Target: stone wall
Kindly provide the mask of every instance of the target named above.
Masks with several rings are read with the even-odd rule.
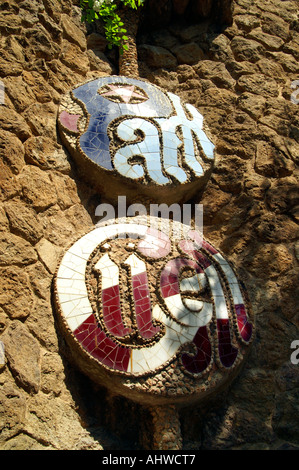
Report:
[[[138,37],[139,69],[140,76],[179,96],[196,107],[204,115],[211,132],[216,138],[216,167],[207,188],[198,198],[204,205],[204,235],[233,262],[248,288],[256,320],[256,337],[246,366],[230,388],[208,403],[180,410],[183,449],[270,449],[299,447],[299,417],[298,400],[299,366],[290,361],[292,340],[299,340],[298,324],[298,222],[299,218],[298,165],[299,145],[298,116],[299,104],[291,100],[293,81],[299,79],[299,34],[298,1],[263,0],[238,0],[233,3],[233,24],[222,27],[204,19],[193,22],[180,15],[156,29],[141,28]],[[60,142],[56,128],[57,108],[61,95],[83,80],[118,72],[116,51],[108,52],[101,28],[87,28],[80,23],[80,10],[69,0],[5,0],[1,3],[0,30],[0,77],[5,87],[5,103],[0,106],[1,137],[0,202],[0,339],[6,350],[0,366],[0,449],[40,449],[142,449],[142,430],[139,423],[149,419],[149,411],[118,397],[112,397],[80,373],[67,358],[67,349],[56,324],[51,297],[51,283],[60,256],[66,247],[93,226],[96,220],[93,214],[102,197],[83,182],[72,161]]]

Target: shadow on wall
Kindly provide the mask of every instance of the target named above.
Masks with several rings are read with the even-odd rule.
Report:
[[[218,23],[230,25],[232,22],[232,0],[148,0],[143,16],[142,25],[143,29],[149,27],[150,29],[164,27],[170,24],[170,22],[183,17],[185,19],[190,23],[190,21],[195,22],[210,19]]]
[[[153,68],[160,67],[173,69],[177,64],[192,64],[205,57],[210,48],[210,42],[220,34],[224,27],[230,26],[233,22],[233,0],[147,0],[145,6],[139,10],[139,23],[136,40],[137,44],[142,46],[138,51],[138,58],[143,62],[145,54],[147,63]],[[87,47],[99,59],[110,63],[117,71],[119,68],[119,54],[116,48],[108,50],[103,25],[100,21],[86,24],[87,32]],[[148,44],[153,44],[169,49],[176,45],[183,47],[176,51],[177,58],[168,55],[164,58],[163,54],[157,58],[150,58],[153,52],[147,48]],[[193,25],[197,25],[197,35],[201,42],[200,47],[196,44],[184,46],[189,40],[183,31]],[[173,40],[168,41],[169,33],[166,28],[177,24],[183,32],[178,34],[181,38],[172,44]],[[202,27],[198,28],[201,23]]]
[[[90,437],[85,436],[85,441],[79,441],[77,444],[78,448],[72,450],[105,450],[109,451],[118,450],[125,450],[129,451],[140,450],[141,432],[140,423],[146,419],[145,415],[146,411],[138,404],[130,401],[120,396],[111,396],[110,392],[94,382],[86,375],[79,370],[75,362],[70,349],[67,345],[55,316],[55,327],[57,334],[59,345],[59,350],[64,366],[65,382],[66,386],[72,397],[82,428],[86,430]]]

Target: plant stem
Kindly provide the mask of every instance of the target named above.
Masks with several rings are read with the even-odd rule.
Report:
[[[118,13],[124,23],[124,27],[127,31],[126,35],[129,39],[125,42],[129,49],[123,51],[123,53],[119,55],[119,75],[126,76],[133,78],[139,78],[138,58],[137,53],[136,38],[140,16],[140,9],[133,9],[125,8],[118,12]]]

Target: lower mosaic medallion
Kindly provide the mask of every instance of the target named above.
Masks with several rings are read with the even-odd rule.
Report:
[[[114,223],[98,226],[74,243],[64,254],[55,277],[55,301],[59,318],[68,344],[74,358],[85,373],[102,385],[133,400],[151,403],[178,402],[182,403],[200,399],[233,378],[246,356],[253,334],[253,325],[245,288],[238,280],[231,266],[216,248],[201,237],[200,233],[180,223],[146,216],[118,219]]]
[[[183,103],[178,96],[164,91],[145,81],[119,76],[108,76],[98,78],[79,85],[69,92],[62,98],[58,115],[58,125],[63,142],[69,150],[88,181],[92,181],[101,193],[113,198],[120,194],[129,198],[135,196],[137,187],[139,194],[168,203],[172,201],[178,202],[186,200],[204,187],[210,176],[214,162],[214,145],[207,133],[202,115],[191,105]]]

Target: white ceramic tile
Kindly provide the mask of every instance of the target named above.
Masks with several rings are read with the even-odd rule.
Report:
[[[101,272],[101,281],[102,289],[106,289],[119,284],[119,269],[117,265],[111,260],[108,254],[105,254],[99,259],[94,268],[96,270]]]
[[[214,253],[213,258],[221,265],[228,265],[227,261],[224,259],[222,255],[219,252],[215,254]]]
[[[81,311],[78,307],[74,305],[74,309],[72,311],[71,308],[66,316],[65,314],[65,317],[68,323],[72,318],[74,318],[75,317],[82,320],[79,320],[82,322],[89,316],[93,313],[90,308],[85,307],[84,311]]]
[[[153,137],[149,137],[145,140],[144,140],[142,148],[142,153],[149,153],[154,152],[159,154],[159,161],[161,156],[160,149],[160,148],[158,136],[151,136]]]
[[[87,292],[83,293],[76,293],[74,294],[62,292],[58,292],[59,302],[62,308],[65,302],[69,302],[74,301],[74,302],[78,300],[87,296]]]
[[[177,150],[177,146],[181,144],[181,141],[173,131],[166,129],[169,127],[171,128],[171,125],[167,126],[164,126],[167,128],[163,128],[163,148],[170,148],[175,150],[176,152]]]
[[[72,302],[73,301],[68,301],[61,305],[61,307],[64,317],[66,318],[69,316],[73,316],[77,314],[78,314],[77,309],[77,305]]]
[[[215,306],[216,316],[217,319],[228,319],[228,312],[225,300],[226,299],[222,296],[218,296],[214,297]]]
[[[77,300],[76,299],[78,312],[91,314],[92,313],[92,309],[91,305],[87,296],[85,297],[83,297]]]
[[[238,283],[236,276],[231,268],[228,263],[227,264],[223,264],[221,265],[221,269],[222,269],[228,282],[233,284]]]
[[[203,117],[201,113],[192,105],[188,103],[186,103],[185,106],[186,108],[190,113],[196,120],[197,127],[201,129],[203,125]]]
[[[201,289],[205,289],[208,284],[208,282],[206,274],[203,272],[199,272],[201,273],[197,273],[197,276],[199,284]]]
[[[71,252],[68,250],[65,254],[62,261],[61,265],[66,266],[67,266],[74,271],[83,274],[85,273],[86,265],[86,260],[79,256],[75,255]]]
[[[182,316],[189,312],[183,304],[181,299],[181,295],[180,294],[176,294],[165,299],[165,302],[172,315],[179,321]]]
[[[147,371],[148,366],[145,360],[142,349],[132,349],[131,353],[131,357],[129,363],[128,372],[137,373],[143,373]]]
[[[58,291],[62,294],[83,294],[83,296],[86,292],[86,288],[84,280],[78,280],[58,278],[57,281],[57,287]]]
[[[141,121],[138,127],[139,130],[140,128],[145,135],[145,138],[150,137],[152,138],[147,140],[151,140],[153,137],[158,136],[158,130],[156,126],[152,123],[146,120],[139,120]]]
[[[130,266],[131,270],[131,275],[133,276],[146,272],[146,266],[144,262],[134,254],[132,254],[128,256],[124,263]]]
[[[193,140],[187,139],[185,137],[184,142],[184,148],[185,154],[194,155],[194,147]]]
[[[148,170],[149,175],[152,180],[156,183],[161,185],[169,183],[169,182],[168,178],[165,177],[161,171],[152,170]]]
[[[128,147],[119,149],[119,150],[114,157],[114,165],[117,171],[124,176],[134,179],[138,179],[144,175],[144,168],[140,165],[132,165],[128,164],[127,160],[135,154],[133,150]]]
[[[205,302],[202,310],[200,313],[199,317],[198,326],[199,327],[205,326],[211,321],[213,313],[213,304],[211,303]]]
[[[68,251],[68,253],[72,254],[79,258],[81,258],[86,261],[89,257],[94,248],[94,244],[90,243],[89,240],[84,237],[83,237],[71,247]]]
[[[146,103],[142,103],[140,104],[127,104],[126,107],[126,111],[128,111],[128,113],[137,114],[138,114],[145,117],[155,117],[157,116],[157,112],[152,106],[148,106]]]
[[[181,322],[189,327],[197,327],[198,325],[198,319],[201,312],[201,310],[197,311],[191,311],[187,309],[186,310],[185,314],[180,316],[180,322]]]
[[[185,291],[198,292],[200,288],[197,275],[191,277],[187,277],[181,280],[180,285],[180,289],[183,293]]]
[[[88,314],[72,317],[68,320],[68,324],[71,331],[75,331],[90,315],[89,312]]]
[[[195,327],[181,328],[180,335],[180,343],[183,344],[192,341],[194,337],[195,336],[199,326],[198,325]]]
[[[184,301],[184,303],[189,310],[196,312],[200,311],[203,307],[203,301],[202,301],[195,299],[185,298]]]
[[[106,233],[106,228],[100,226],[91,231],[83,237],[82,243],[88,242],[90,247],[90,248],[94,247],[93,249],[107,238]]]
[[[192,341],[198,329],[198,321],[196,321],[196,324],[185,327],[185,326],[180,325],[179,328],[178,332],[180,341],[181,343],[182,344],[186,342]]]
[[[212,159],[214,158],[214,145],[213,147],[210,143],[202,142],[201,141],[201,145],[207,158]]]
[[[167,92],[168,97],[169,97],[173,104],[177,113],[178,117],[182,118],[186,118],[185,115],[185,113],[181,103],[180,98],[176,95],[170,92]]]
[[[119,125],[117,129],[117,133],[120,138],[125,141],[131,141],[136,139],[136,137],[134,133],[134,129],[132,129],[127,121],[125,121]]]
[[[144,157],[146,161],[146,163],[148,170],[154,170],[162,172],[162,167],[160,158],[160,154],[155,151],[150,151],[152,152],[144,153]]]
[[[169,359],[169,355],[166,354],[163,350],[160,343],[161,339],[160,342],[155,344],[156,345],[152,348],[147,348],[143,351],[147,352],[151,352],[149,353],[152,354],[145,358],[150,368],[150,370],[153,370],[159,367],[166,361]]]
[[[162,350],[161,354],[164,354],[165,360],[167,360],[175,354],[180,345],[180,342],[176,339],[171,338],[167,336],[162,340],[160,341]]]
[[[114,161],[115,167],[122,164],[127,163],[127,160],[136,154],[136,150],[135,144],[131,144],[129,145],[124,146],[120,148],[119,148],[114,157]]]
[[[155,136],[158,134],[158,130],[156,126],[145,119],[141,119],[140,121],[141,121],[139,128],[147,137]]]
[[[168,147],[164,147],[163,150],[163,160],[165,165],[174,166],[174,167],[178,167],[177,162],[177,151],[175,146],[174,148]]]
[[[198,176],[199,176],[203,175],[203,169],[201,165],[197,160],[194,154],[195,153],[190,154],[186,153],[184,157],[184,159],[189,168],[193,170],[194,173]]]
[[[61,264],[58,270],[57,275],[57,279],[63,279],[84,280],[85,278],[85,274],[77,271],[68,266],[66,266],[63,264]]]
[[[209,284],[213,292],[218,295],[223,292],[221,285],[220,278],[217,271],[216,270],[212,264],[205,269],[205,272],[207,276]]]
[[[152,310],[152,317],[158,321],[162,322],[163,323],[165,322],[166,316],[165,314],[159,306],[158,304],[155,304]]]
[[[230,284],[231,294],[232,292],[233,300],[235,305],[242,304],[244,303],[244,300],[239,287],[238,283],[234,283],[236,284]]]

